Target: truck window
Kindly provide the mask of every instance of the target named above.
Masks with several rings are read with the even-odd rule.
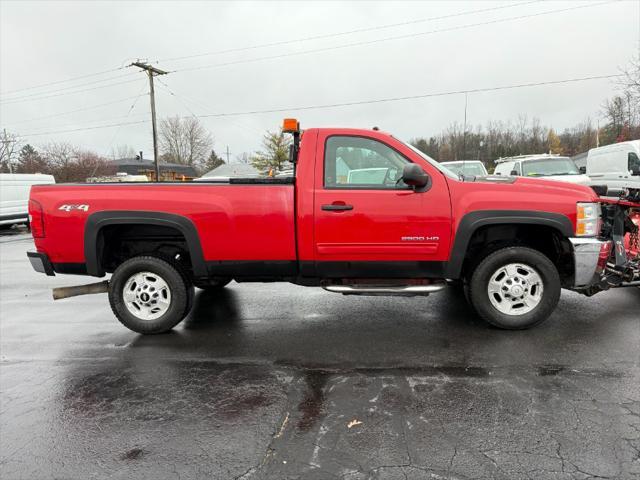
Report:
[[[534,177],[539,176],[572,175],[578,175],[579,171],[574,162],[569,157],[553,157],[526,161],[523,164],[523,170],[522,175]]]
[[[324,187],[329,188],[361,188],[384,189],[407,188],[403,183],[398,181],[401,177],[404,166],[410,161],[390,147],[376,140],[352,136],[332,136],[327,139],[325,150],[324,177]]]
[[[494,172],[497,175],[502,175],[509,176],[511,171],[514,167],[515,166],[515,162],[502,162],[504,163],[500,163],[495,167]]]
[[[628,170],[631,171],[635,169],[640,169],[640,159],[636,153],[634,152],[629,152],[628,155]]]

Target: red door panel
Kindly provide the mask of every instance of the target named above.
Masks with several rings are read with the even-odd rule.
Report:
[[[325,185],[324,164],[327,135],[320,132],[317,145],[315,184],[314,226],[315,262],[367,261],[372,262],[442,262],[448,259],[451,230],[451,213],[448,187],[442,174],[403,144],[387,135],[372,132],[371,138],[378,140],[399,153],[409,161],[419,164],[432,178],[431,188],[427,192],[417,193],[409,189],[370,188],[357,185],[337,188]],[[359,175],[376,175],[375,169],[371,168]],[[329,173],[326,179],[336,176],[346,176]],[[331,156],[331,147],[327,149]]]

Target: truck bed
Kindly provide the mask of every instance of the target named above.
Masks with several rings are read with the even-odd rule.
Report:
[[[46,241],[48,253],[52,263],[62,262],[82,264],[86,262],[84,251],[85,225],[92,215],[105,210],[127,212],[159,212],[184,216],[194,224],[201,244],[205,262],[267,260],[296,261],[294,209],[294,188],[290,179],[270,179],[266,181],[247,181],[243,179],[241,184],[208,182],[179,183],[118,183],[36,186],[32,187],[31,198],[43,206],[45,223],[46,239],[35,238],[36,248]]]

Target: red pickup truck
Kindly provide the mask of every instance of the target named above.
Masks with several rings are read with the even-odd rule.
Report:
[[[612,258],[612,239],[597,238],[604,222],[600,199],[591,188],[553,181],[507,177],[459,177],[407,143],[376,129],[313,128],[301,132],[296,122],[284,122],[294,139],[290,155],[295,167],[292,177],[232,179],[225,182],[88,184],[33,186],[30,199],[31,228],[37,251],[27,253],[35,270],[47,274],[76,274],[102,277],[111,272],[108,291],[113,312],[124,325],[139,333],[159,333],[175,327],[190,311],[194,288],[220,288],[231,282],[263,282],[282,281],[307,286],[319,286],[336,293],[370,295],[428,295],[455,281],[465,287],[467,299],[482,318],[496,326],[509,329],[526,328],[544,321],[556,307],[562,287],[590,294],[607,287],[602,281],[607,262]]]

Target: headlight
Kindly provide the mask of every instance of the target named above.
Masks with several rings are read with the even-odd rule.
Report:
[[[595,236],[599,233],[600,219],[601,212],[599,203],[577,203],[577,213],[576,236]]]

